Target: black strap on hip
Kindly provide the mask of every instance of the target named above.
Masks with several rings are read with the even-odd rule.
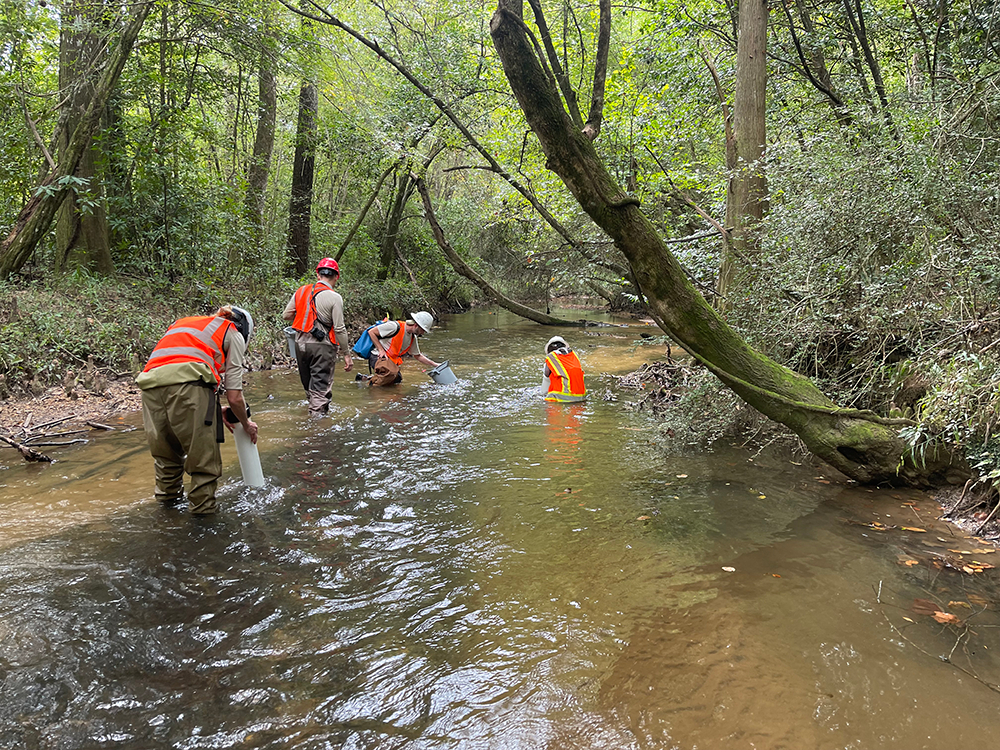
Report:
[[[212,397],[209,401],[204,419],[204,426],[216,425],[216,443],[223,443],[225,442],[219,389],[215,385],[200,380],[195,383],[213,390]]]

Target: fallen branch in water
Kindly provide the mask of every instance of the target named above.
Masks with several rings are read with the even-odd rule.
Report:
[[[17,449],[26,460],[34,462],[52,462],[52,459],[46,455],[26,445],[17,442],[3,435],[0,435],[0,440],[9,445]]]

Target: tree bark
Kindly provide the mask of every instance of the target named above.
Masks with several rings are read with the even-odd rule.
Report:
[[[494,288],[464,261],[450,245],[434,213],[428,189],[423,180],[416,178],[416,187],[422,198],[426,219],[439,246],[456,272],[471,281],[499,305],[505,309],[527,319],[546,325],[561,326],[582,326],[586,323],[582,321],[565,321],[521,304],[507,297]]]
[[[632,267],[637,282],[665,331],[752,407],[792,429],[813,453],[859,482],[934,486],[968,476],[968,468],[942,445],[928,445],[916,457],[892,426],[910,423],[904,420],[888,420],[867,411],[839,408],[810,381],[753,350],[699,294],[635,200],[623,193],[597,154],[593,144],[575,127],[541,68],[521,22],[521,0],[501,0],[491,22],[491,34],[505,72],[519,104],[543,148],[549,168],[556,172],[590,217],[611,236]]]
[[[397,179],[395,195],[392,206],[387,214],[380,249],[380,262],[376,280],[385,281],[390,277],[396,256],[396,246],[399,230],[406,204],[412,194],[414,186],[410,176],[410,165],[406,162],[397,172]]]
[[[111,52],[107,65],[98,80],[87,108],[72,132],[63,155],[56,169],[49,170],[32,197],[22,209],[7,237],[0,246],[0,277],[6,277],[20,269],[49,229],[58,208],[71,191],[66,178],[73,175],[99,126],[105,106],[119,78],[144,22],[152,7],[152,3],[136,4],[134,14],[125,26],[119,43]]]
[[[291,191],[287,253],[290,266],[295,276],[301,276],[309,269],[310,235],[315,152],[317,135],[318,91],[313,83],[306,81],[301,85]]]
[[[738,274],[737,259],[754,257],[758,248],[755,227],[765,215],[767,200],[767,188],[763,162],[766,138],[766,41],[768,14],[767,0],[742,0],[739,4],[739,29],[735,91],[733,107],[733,134],[736,162],[734,171],[730,173],[727,189],[727,204],[725,225],[730,234],[716,284],[720,300],[726,299]]]
[[[272,62],[268,51],[264,49],[261,53],[258,77],[258,107],[255,139],[247,173],[247,189],[245,203],[247,218],[251,226],[256,244],[260,243],[263,233],[263,228],[265,201],[265,192],[269,175],[275,134],[277,99],[277,81],[272,68]]]
[[[92,141],[84,151],[73,176],[83,181],[81,188],[87,200],[85,206],[76,192],[70,192],[63,201],[57,213],[55,271],[83,268],[104,275],[112,274],[114,269],[110,248],[110,233],[104,196],[103,182],[98,167],[101,160],[100,148]],[[108,9],[102,3],[73,0],[65,10],[61,20],[59,84],[60,91],[69,92],[64,99],[60,117],[65,126],[59,129],[56,141],[57,160],[64,160],[71,133],[82,117],[94,95],[95,79],[93,72],[99,65],[105,40],[102,34],[103,16]]]

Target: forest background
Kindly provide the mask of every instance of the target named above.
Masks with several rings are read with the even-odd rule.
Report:
[[[988,489],[1000,476],[1000,440],[996,439],[1000,350],[1000,5],[990,0],[641,0],[633,2],[399,2],[345,0],[334,4],[264,0],[237,3],[3,0],[0,32],[0,399],[38,393],[84,367],[114,375],[136,372],[171,320],[231,302],[247,305],[259,323],[251,365],[268,368],[284,347],[279,310],[323,255],[338,258],[349,321],[355,329],[388,311],[453,310],[497,300],[545,323],[552,298],[586,295],[616,309],[649,315],[701,364],[664,415],[665,430],[703,444],[746,424],[744,401],[788,427],[808,449],[859,480],[935,484],[975,477]],[[952,472],[931,469],[942,446]],[[877,440],[857,425],[882,429]]]

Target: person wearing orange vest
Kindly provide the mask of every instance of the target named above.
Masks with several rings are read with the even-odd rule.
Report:
[[[339,278],[339,266],[333,258],[323,258],[316,267],[316,283],[301,286],[289,301],[283,313],[284,320],[292,322],[292,327],[296,330],[295,339],[296,358],[301,382],[307,394],[310,414],[318,416],[328,412],[332,394],[332,382],[339,347],[344,353],[344,370],[349,373],[353,366],[343,312],[343,298],[333,290]]]
[[[386,358],[391,359],[397,366],[401,364],[404,356],[409,356],[431,367],[437,367],[438,363],[423,355],[419,349],[418,339],[423,335],[428,334],[433,326],[434,320],[432,315],[425,311],[413,312],[410,318],[404,321],[390,321],[374,326],[368,330],[373,343],[372,351],[369,356],[369,366],[373,370],[379,359]],[[402,382],[401,372],[396,378],[395,383]]]
[[[543,373],[542,393],[546,401],[563,402],[579,402],[587,399],[582,366],[577,355],[560,336],[554,336],[547,343],[545,349],[546,356]]]
[[[167,505],[175,505],[183,500],[184,472],[192,476],[188,497],[191,515],[209,515],[216,511],[215,491],[222,472],[219,432],[222,415],[217,393],[224,389],[229,410],[241,424],[253,442],[257,443],[258,425],[250,420],[243,394],[246,348],[253,330],[253,321],[249,312],[239,307],[224,306],[213,315],[182,318],[172,324],[154,348],[144,369],[135,380],[141,390],[144,427],[155,470],[155,498]]]

